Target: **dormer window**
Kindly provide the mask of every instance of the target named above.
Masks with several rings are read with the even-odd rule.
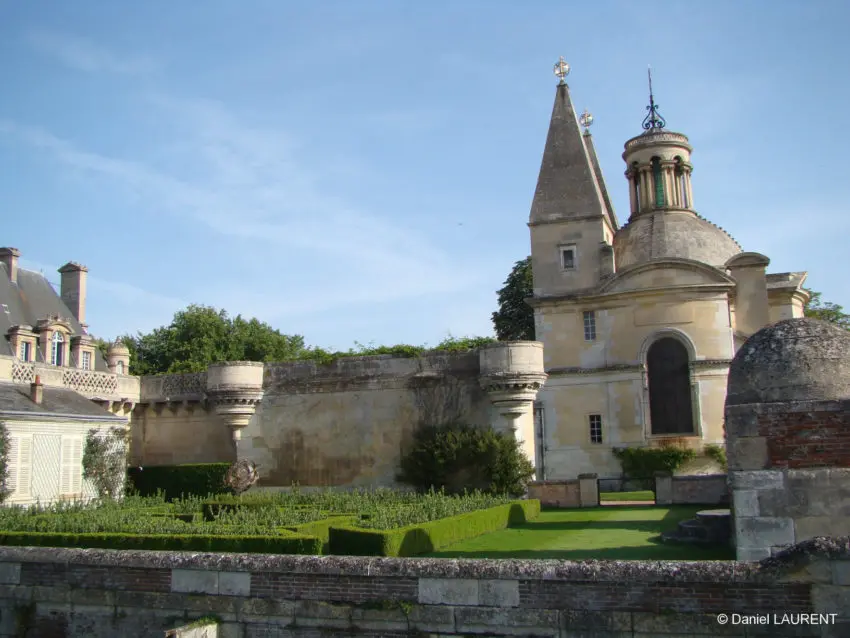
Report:
[[[561,262],[561,266],[563,270],[576,270],[576,250],[575,246],[560,246]]]
[[[52,337],[51,350],[51,364],[55,366],[59,366],[63,365],[64,338],[61,332],[55,330]]]
[[[92,370],[92,357],[91,352],[87,351],[83,351],[81,355],[81,366],[83,370]]]
[[[32,344],[28,341],[22,341],[20,344],[19,356],[20,360],[24,362],[28,362],[31,360]]]

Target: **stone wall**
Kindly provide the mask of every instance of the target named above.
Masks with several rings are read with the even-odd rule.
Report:
[[[136,410],[133,432],[133,464],[148,465],[230,461],[236,457],[255,461],[260,473],[259,487],[320,486],[348,487],[396,485],[399,462],[416,429],[421,423],[436,424],[458,421],[504,431],[513,426],[530,460],[536,457],[532,405],[539,383],[543,381],[541,345],[533,342],[509,342],[461,353],[432,353],[410,358],[388,355],[340,358],[327,364],[310,361],[266,364],[256,387],[259,405],[244,406],[239,398],[223,406],[220,391],[212,387],[213,367],[205,373],[186,375],[165,375],[142,379],[142,403]],[[235,446],[227,422],[233,408],[244,408],[245,422]],[[228,370],[255,364],[231,363]]]
[[[540,481],[530,483],[528,487],[528,498],[540,500],[542,507],[561,508],[594,507],[599,505],[599,492],[597,475],[593,474],[580,475],[578,479],[554,481]]]
[[[820,539],[803,544],[766,562],[745,564],[724,561],[697,563],[658,562],[405,559],[214,554],[32,548],[0,548],[0,636],[161,637],[165,631],[213,614],[220,620],[218,636],[241,638],[347,635],[395,637],[421,635],[556,636],[562,638],[645,638],[663,635],[714,636],[752,636],[749,626],[717,623],[717,614],[768,614],[771,621],[763,630],[774,636],[846,636],[850,625],[779,625],[785,614],[842,614],[836,619],[847,623],[850,606],[850,538]]]
[[[730,442],[727,448],[730,482],[733,492],[733,508],[738,558],[743,560],[763,558],[788,546],[815,536],[850,534],[850,437],[850,401],[796,401],[728,406],[726,426]]]
[[[687,504],[710,505],[728,505],[730,501],[730,491],[726,474],[712,475],[678,476],[660,475],[656,476],[656,503],[660,505],[680,505]]]

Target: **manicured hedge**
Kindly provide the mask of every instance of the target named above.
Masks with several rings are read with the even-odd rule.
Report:
[[[329,514],[329,518],[324,519],[301,524],[293,526],[287,526],[283,528],[294,533],[319,538],[325,544],[329,543],[329,533],[332,526],[336,527],[354,525],[358,519],[358,516],[339,515]]]
[[[143,496],[155,496],[159,490],[164,492],[165,498],[169,500],[190,496],[206,497],[212,494],[228,493],[229,488],[225,487],[224,478],[231,464],[225,463],[210,463],[206,464],[193,464],[162,466],[151,466],[128,468],[128,477],[129,487]]]
[[[391,530],[360,529],[354,525],[334,526],[329,529],[329,554],[367,556],[412,556],[429,553],[457,542],[514,525],[521,524],[538,516],[540,511],[540,500],[521,500],[487,509],[429,522]]]
[[[0,546],[26,546],[92,548],[127,550],[185,551],[316,555],[321,553],[323,543],[321,539],[315,537],[287,532],[278,531],[276,536],[176,535],[152,535],[108,533],[83,533],[79,534],[43,532],[0,532]]]

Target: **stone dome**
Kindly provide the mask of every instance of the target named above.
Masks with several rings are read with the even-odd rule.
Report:
[[[815,400],[836,400],[850,398],[850,332],[827,322],[805,318],[783,320],[762,329],[750,337],[738,351],[730,367],[727,391],[726,406],[754,403]]]
[[[120,340],[116,340],[107,347],[107,353],[111,355],[129,355],[129,350],[125,344]]]
[[[712,266],[722,268],[729,259],[743,250],[727,232],[689,211],[666,210],[646,213],[633,218],[615,234],[613,241],[616,264],[618,269],[656,259],[681,258],[693,260]]]

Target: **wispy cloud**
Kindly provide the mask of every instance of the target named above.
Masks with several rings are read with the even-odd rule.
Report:
[[[269,319],[275,316],[315,312],[352,304],[407,298],[461,290],[477,284],[478,274],[460,265],[458,257],[445,253],[434,238],[412,232],[395,220],[405,218],[406,210],[394,211],[393,219],[373,214],[333,193],[333,184],[327,184],[321,169],[308,165],[299,141],[284,130],[265,130],[245,124],[218,102],[180,99],[159,95],[148,100],[159,118],[174,134],[168,151],[158,154],[167,159],[156,166],[143,160],[116,158],[78,146],[43,129],[0,119],[0,135],[6,133],[60,162],[64,167],[113,184],[119,183],[143,196],[151,211],[164,211],[205,226],[230,242],[241,239],[280,270],[299,273],[296,289],[283,289],[271,267],[252,276],[251,286],[216,287],[192,291],[192,297],[203,303],[214,304]]]
[[[123,75],[138,75],[153,71],[157,67],[152,57],[140,55],[119,55],[94,44],[86,39],[71,35],[49,31],[30,31],[26,37],[27,41],[35,50],[56,59],[64,65],[76,70],[91,73],[102,72]]]

